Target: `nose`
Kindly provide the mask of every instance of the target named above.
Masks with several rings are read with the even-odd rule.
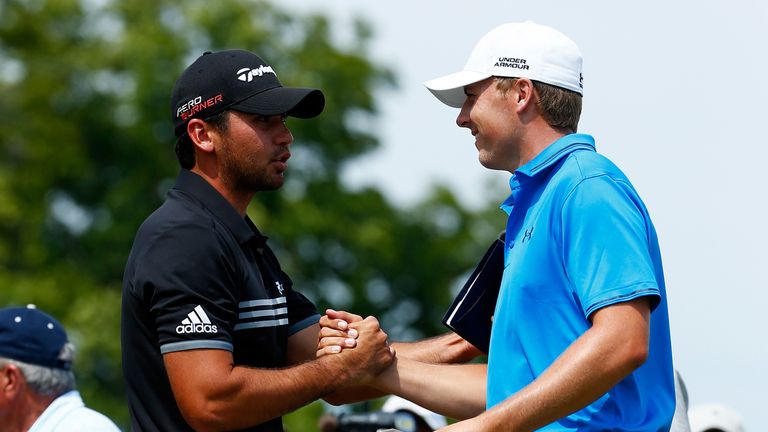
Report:
[[[281,127],[281,131],[277,134],[276,139],[277,144],[283,146],[288,146],[293,142],[294,138],[290,130],[284,122]]]
[[[465,101],[456,119],[456,124],[460,127],[465,128],[469,128],[470,117],[469,116],[469,108],[467,102]]]

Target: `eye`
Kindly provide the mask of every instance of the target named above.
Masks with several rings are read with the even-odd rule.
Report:
[[[286,120],[287,116],[286,114],[274,115],[258,115],[258,114],[253,117],[256,122],[267,124],[278,121],[284,124]]]

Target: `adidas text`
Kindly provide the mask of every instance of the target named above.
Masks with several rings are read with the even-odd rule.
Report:
[[[216,325],[206,324],[188,324],[184,325],[179,325],[176,327],[176,331],[178,334],[197,333],[217,333],[218,331]]]
[[[198,305],[188,314],[186,318],[181,321],[181,324],[176,327],[176,331],[178,334],[201,333],[217,333],[218,331],[217,326],[212,324],[210,319],[202,307],[203,306]]]

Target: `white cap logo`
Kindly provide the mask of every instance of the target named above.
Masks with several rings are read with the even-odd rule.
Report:
[[[262,65],[255,69],[249,68],[244,68],[240,69],[237,73],[237,79],[244,82],[252,82],[255,77],[259,77],[267,73],[275,74],[271,66]]]

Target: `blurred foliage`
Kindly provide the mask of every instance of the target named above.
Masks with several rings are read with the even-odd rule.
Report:
[[[3,0],[0,4],[0,226],[0,306],[35,303],[64,322],[78,347],[76,366],[78,384],[88,404],[126,426],[127,418],[119,355],[119,308],[122,271],[135,231],[144,218],[160,204],[178,169],[174,154],[168,95],[179,72],[206,49],[245,48],[270,60],[284,84],[324,89],[327,99],[326,111],[317,120],[288,120],[296,141],[289,178],[283,190],[257,195],[248,212],[266,234],[296,286],[323,308],[331,306],[378,316],[394,340],[409,340],[444,332],[439,320],[458,286],[504,222],[497,210],[474,212],[463,208],[450,191],[439,188],[420,205],[407,209],[396,208],[376,189],[349,190],[339,179],[344,166],[377,146],[379,140],[366,129],[378,115],[374,90],[395,86],[394,73],[369,59],[368,44],[374,32],[363,20],[355,23],[351,40],[335,43],[327,17],[289,13],[259,0],[184,0]],[[287,417],[286,424],[290,430],[309,430],[323,408],[317,402]]]

